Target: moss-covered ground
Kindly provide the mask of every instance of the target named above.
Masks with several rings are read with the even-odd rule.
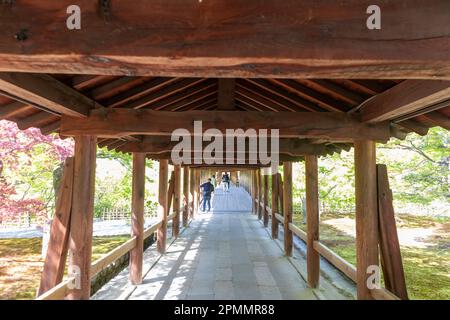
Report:
[[[411,299],[450,299],[450,219],[446,218],[437,218],[408,215],[402,215],[396,218],[398,230],[406,228],[411,229],[423,230],[423,228],[433,228],[433,234],[420,239],[424,245],[420,246],[402,245],[402,240],[400,237],[401,249],[401,253],[403,258],[405,275],[409,297]],[[341,214],[325,213],[321,215],[320,232],[320,240],[327,246],[343,258],[355,265],[356,259],[355,240],[353,236],[326,222],[332,220],[346,218],[354,219],[354,214]],[[302,223],[304,218],[299,214],[294,214],[294,223],[302,229],[306,231],[306,225]]]

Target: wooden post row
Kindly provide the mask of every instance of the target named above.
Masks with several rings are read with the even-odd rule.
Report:
[[[182,223],[183,227],[186,227],[188,223],[189,215],[189,185],[190,179],[189,181],[190,172],[189,167],[184,167],[183,170],[183,205],[184,211],[183,209]]]
[[[174,185],[173,206],[173,211],[175,214],[172,225],[173,229],[173,235],[176,239],[178,237],[180,228],[180,215],[181,181],[181,166],[179,165],[175,165],[174,168]]]

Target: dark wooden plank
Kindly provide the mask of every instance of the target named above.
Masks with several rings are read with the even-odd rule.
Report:
[[[171,136],[174,130],[184,128],[194,134],[194,121],[202,121],[203,131],[213,127],[224,132],[228,129],[279,129],[279,137],[293,137],[304,138],[315,137],[333,139],[361,139],[368,138],[383,142],[387,141],[390,136],[389,123],[365,124],[360,122],[357,115],[352,115],[336,112],[256,112],[234,111],[232,118],[229,111],[198,111],[176,112],[145,110],[113,109],[107,112],[95,109],[87,119],[78,119],[74,117],[62,116],[61,134],[71,136],[82,134],[93,134],[103,137],[115,137],[135,135],[166,135]]]
[[[0,70],[7,71],[82,74],[146,75],[207,76],[247,77],[264,76],[295,78],[421,78],[450,77],[450,57],[448,13],[450,4],[447,0],[403,0],[382,2],[382,29],[369,31],[366,25],[368,2],[353,0],[343,2],[286,0],[281,2],[276,0],[218,0],[202,2],[153,0],[118,1],[110,5],[108,17],[99,16],[99,2],[89,0],[80,0],[76,2],[82,9],[82,29],[68,31],[66,9],[74,1],[20,0],[3,9],[0,25]]]
[[[52,77],[48,75],[42,74],[12,73],[0,73],[0,89],[5,91],[15,96],[31,103],[52,111],[59,114],[63,114],[76,117],[86,117],[89,113],[90,109],[101,106],[94,101]]]
[[[38,112],[34,114],[17,121],[17,125],[19,129],[24,130],[31,127],[38,127],[47,123],[57,120],[59,117],[44,111],[38,111]]]
[[[234,100],[235,90],[235,82],[236,82],[234,78],[220,78],[222,79],[218,79],[218,110],[234,110],[235,108]]]
[[[129,142],[118,148],[115,149],[120,152],[143,152],[151,154],[157,154],[171,152],[175,146],[180,142],[176,141],[171,141],[170,137],[164,136],[145,136],[142,142]],[[326,154],[328,150],[326,146],[322,145],[313,144],[301,139],[279,139],[278,144],[279,153],[286,154],[293,156],[300,156],[309,154],[314,155]],[[210,141],[204,141],[200,147],[201,149],[196,150],[194,145],[191,145],[191,149],[185,150],[183,151],[202,151],[207,145],[211,143]],[[250,150],[250,142],[246,138],[245,145],[245,150],[249,153],[258,152],[258,150]],[[271,144],[269,141],[267,145],[267,150],[271,150]],[[224,145],[224,151],[226,149]]]
[[[361,105],[360,109],[362,116],[362,120],[368,122],[375,122],[388,120],[397,118],[440,102],[450,98],[450,81],[434,80],[406,80],[387,90],[373,98],[368,100]]]
[[[20,102],[16,101],[7,105],[1,106],[0,107],[0,119],[6,119],[10,117],[12,117],[24,111],[29,110],[33,107],[29,106],[28,106]]]
[[[61,282],[63,278],[66,264],[69,243],[70,223],[70,218],[72,203],[72,196],[74,172],[74,158],[67,158],[64,164],[63,176],[61,182],[55,207],[55,212],[50,231],[50,236],[39,287],[38,292],[38,297]]]
[[[408,299],[407,289],[399,241],[397,231],[393,203],[392,193],[389,186],[388,174],[386,165],[377,164],[377,178],[378,200],[378,212],[379,234],[380,253],[385,285],[386,289],[393,293],[400,298],[404,300]]]
[[[142,283],[143,269],[144,234],[144,217],[145,195],[145,160],[146,162],[145,154],[141,153],[133,153],[132,184],[132,210],[131,214],[132,232],[132,236],[136,237],[136,245],[130,252],[130,280],[132,284],[137,285]]]
[[[427,113],[426,113],[419,116],[419,118],[424,118],[428,121],[435,126],[439,126],[444,128],[448,130],[450,130],[450,117],[435,111]]]

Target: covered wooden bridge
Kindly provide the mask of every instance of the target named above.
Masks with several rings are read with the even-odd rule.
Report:
[[[385,168],[376,164],[376,142],[384,143],[392,137],[403,139],[410,131],[423,135],[434,125],[450,129],[450,28],[448,21],[450,3],[446,0],[417,0],[381,1],[382,29],[370,30],[366,24],[369,1],[286,1],[233,0],[189,1],[181,0],[87,1],[16,0],[0,2],[0,118],[16,122],[21,129],[37,127],[46,135],[56,131],[61,137],[75,137],[75,156],[67,161],[53,226],[51,241],[40,288],[41,298],[89,299],[91,278],[126,252],[130,252],[130,282],[138,286],[143,280],[143,240],[156,232],[158,253],[165,254],[167,226],[171,220],[174,239],[179,236],[180,228],[196,215],[199,200],[198,187],[203,178],[214,172],[230,171],[252,199],[252,212],[268,227],[271,223],[271,236],[277,239],[281,222],[285,256],[292,255],[294,233],[307,242],[307,284],[311,289],[320,285],[319,255],[324,256],[356,282],[358,299],[362,299],[406,297],[398,264],[398,248],[392,248],[392,229],[384,230],[383,217],[392,217],[392,206]],[[132,239],[103,259],[92,263],[91,254],[96,146],[133,154]],[[317,158],[351,148],[355,150],[356,233],[357,264],[354,268],[319,243]],[[176,144],[170,137],[175,130],[182,129],[185,135],[195,134],[195,121],[202,121],[201,133],[212,130],[226,134],[227,129],[279,129],[279,156],[283,167],[282,176],[274,170],[270,176],[260,174],[267,163],[251,162],[251,151],[235,151],[227,156],[205,158],[201,152],[208,144],[207,140],[191,148],[191,163],[172,164],[171,152]],[[159,160],[159,221],[146,230],[143,221],[146,158]],[[303,160],[306,166],[307,234],[292,224],[292,164]],[[387,290],[368,288],[369,267],[379,265],[380,251]],[[66,21],[72,14],[68,7],[75,4],[80,8],[80,29],[68,29]],[[68,254],[70,277],[61,283]],[[173,174],[169,184],[169,167],[173,166]],[[246,161],[236,163],[242,153]]]

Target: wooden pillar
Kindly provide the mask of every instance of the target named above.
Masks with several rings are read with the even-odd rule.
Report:
[[[181,181],[181,166],[179,165],[175,165],[174,168],[174,190],[173,207],[173,211],[175,214],[172,225],[173,229],[173,235],[176,239],[177,238],[179,234],[180,224],[180,215]]]
[[[91,278],[90,274],[92,247],[93,221],[94,205],[95,181],[96,157],[96,144],[97,140],[95,136],[77,136],[75,139],[75,148],[74,169],[73,186],[72,207],[70,227],[69,256],[69,274],[75,276],[75,283],[68,293],[67,298],[73,300],[86,300],[90,298],[90,294]]]
[[[292,256],[293,244],[293,234],[288,225],[292,222],[292,162],[284,162],[283,165],[283,202],[284,224],[284,240],[285,254],[288,256]]]
[[[194,191],[195,189],[195,169],[192,169],[192,167],[189,171],[189,187],[190,199],[189,197],[190,209],[189,218],[192,220],[195,207],[194,203],[195,195]]]
[[[284,211],[283,205],[284,206],[283,188],[283,180],[280,173],[277,174],[278,178],[277,180],[278,184],[278,193],[280,200],[280,211],[282,215]]]
[[[190,172],[189,167],[184,166],[183,171],[183,203],[184,207],[182,221],[183,227],[186,227],[188,222],[189,214],[189,176]]]
[[[279,208],[278,181],[278,173],[277,171],[272,173],[272,181],[271,185],[272,191],[271,197],[272,211],[272,221],[271,219],[272,225],[272,236],[273,240],[278,238],[279,228],[279,222],[275,215],[277,213],[281,213],[279,212]]]
[[[252,185],[252,214],[256,214],[256,211],[257,209],[255,200],[257,195],[256,194],[256,171],[254,170],[253,169],[251,173]]]
[[[196,207],[194,215],[195,214],[197,214],[199,209],[200,199],[200,192],[199,188],[201,184],[201,179],[202,173],[200,169],[197,170],[197,175],[195,181],[196,181],[195,192],[195,203]]]
[[[356,245],[357,263],[356,267],[357,271],[357,298],[366,300],[372,298],[367,282],[368,277],[372,275],[369,268],[370,266],[374,266],[378,267],[378,227],[377,204],[376,163],[376,152],[375,141],[355,141],[354,145],[355,159],[355,190],[356,212]]]
[[[319,282],[320,270],[320,260],[319,253],[314,248],[314,241],[319,241],[319,206],[318,173],[318,161],[317,156],[311,155],[307,155],[305,158],[305,166],[306,202],[307,224],[307,276],[309,287],[316,288]]]
[[[261,205],[262,199],[262,188],[261,175],[261,171],[259,168],[257,171],[257,193],[258,197],[257,206],[257,211],[258,219],[262,219],[262,209]]]
[[[162,254],[165,253],[166,248],[167,228],[168,204],[168,196],[167,192],[168,188],[168,160],[159,160],[159,177],[158,200],[159,204],[158,209],[158,217],[162,221],[157,231],[157,246],[158,252]]]
[[[132,214],[131,218],[132,228],[132,236],[136,236],[136,245],[130,252],[130,281],[135,285],[142,283],[143,254],[144,246],[144,213],[145,191],[145,164],[146,158],[144,153],[133,153],[132,192]]]
[[[269,190],[269,176],[268,174],[264,174],[263,177],[263,186],[264,190],[263,201],[263,221],[264,227],[268,227],[269,217],[269,213],[267,209],[268,204]]]

